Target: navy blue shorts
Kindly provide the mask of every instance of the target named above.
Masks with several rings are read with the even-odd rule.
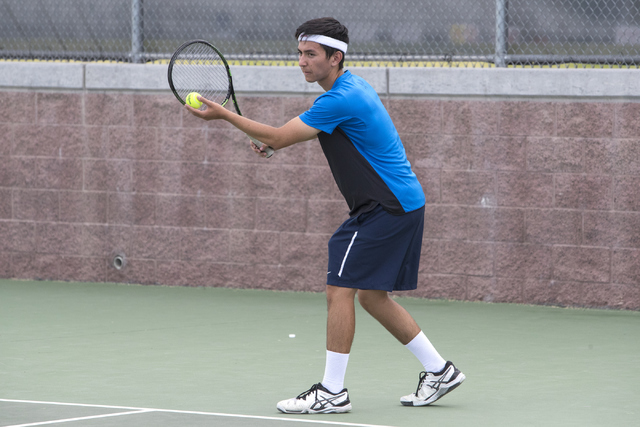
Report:
[[[329,240],[329,258],[327,278],[328,285],[368,290],[384,290],[390,292],[396,290],[412,290],[417,288],[419,263],[421,251],[424,222],[424,207],[400,216],[390,214],[379,205],[373,210],[349,219],[343,223]]]

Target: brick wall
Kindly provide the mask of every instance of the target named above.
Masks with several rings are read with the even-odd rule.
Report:
[[[415,295],[456,299],[582,306],[640,308],[640,143],[638,139],[640,104],[618,102],[480,101],[394,101],[389,102],[391,112],[407,145],[407,151],[424,186],[428,199],[421,286]]]
[[[5,89],[0,98],[0,277],[11,278],[124,282],[193,286],[218,286],[321,291],[324,287],[327,241],[336,227],[346,218],[347,207],[336,187],[317,141],[302,143],[282,151],[269,161],[258,158],[248,149],[245,136],[223,123],[204,123],[185,113],[170,94]],[[572,101],[444,98],[399,99],[384,99],[427,196],[426,221],[419,289],[411,295],[431,298],[640,309],[640,104],[620,101]],[[314,96],[242,96],[243,114],[277,126],[311,106]],[[119,271],[112,266],[113,256],[124,253],[127,265]]]

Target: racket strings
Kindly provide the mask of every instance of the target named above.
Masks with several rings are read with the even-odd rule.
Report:
[[[203,43],[194,43],[189,45],[178,54],[173,64],[172,77],[174,88],[184,102],[189,93],[197,92],[202,96],[214,102],[222,104],[228,99],[229,91],[229,80],[227,68],[217,52],[211,47]]]

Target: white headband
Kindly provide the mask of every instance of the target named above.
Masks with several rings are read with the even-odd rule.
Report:
[[[344,42],[327,36],[321,35],[309,35],[302,33],[297,40],[302,41],[310,41],[334,48],[346,53],[348,45]]]

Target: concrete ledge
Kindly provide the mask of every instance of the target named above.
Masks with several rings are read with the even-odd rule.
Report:
[[[91,63],[85,64],[85,88],[88,90],[148,90],[152,91],[165,90],[170,90],[167,77],[167,66],[161,65],[108,64]]]
[[[395,96],[437,97],[442,96],[496,96],[590,98],[640,98],[640,70],[564,69],[475,69],[453,68],[384,68],[350,67],[352,72],[365,78],[380,95]],[[46,63],[0,62],[0,87],[19,89],[50,89],[100,91],[168,91],[167,65]],[[320,94],[322,90],[316,83],[306,83],[297,67],[237,66],[232,68],[235,90],[241,93],[264,94]]]
[[[57,63],[4,62],[0,62],[0,87],[19,88],[26,88],[30,89],[37,88],[83,89],[83,64]]]
[[[141,90],[160,91],[169,90],[166,65],[101,64],[87,63],[85,67],[85,89],[90,90]],[[231,68],[235,91],[242,93],[268,93],[279,94],[286,93],[309,94],[319,94],[324,91],[315,83],[306,83],[298,67],[246,66],[236,66]],[[381,95],[387,92],[386,69],[364,68],[355,68],[351,71],[366,78]]]
[[[513,96],[538,97],[640,97],[640,70],[568,69],[477,69],[409,68],[389,68],[389,92],[393,95],[420,96]]]

